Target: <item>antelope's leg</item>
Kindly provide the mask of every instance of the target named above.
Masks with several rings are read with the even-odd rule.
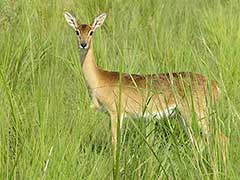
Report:
[[[111,124],[112,136],[112,140],[113,150],[114,160],[116,160],[117,144],[117,125],[118,117],[116,113],[110,113],[111,119]],[[123,117],[123,115],[120,115],[120,132],[121,132]],[[120,135],[121,137],[121,134]]]
[[[188,135],[191,142],[195,147],[197,147],[197,143],[194,137],[192,129],[190,126],[189,121],[188,122],[187,118],[190,118],[185,115],[183,116],[182,114],[182,120],[181,118],[183,125],[184,129]]]
[[[227,163],[228,147],[228,143],[229,141],[228,137],[226,137],[224,133],[220,132],[219,132],[218,136],[219,144],[221,148],[221,154],[225,167],[227,166],[226,162]]]
[[[112,142],[113,150],[114,160],[116,160],[116,156],[117,142],[117,115],[114,113],[112,113],[110,114],[111,118],[111,124],[112,138]]]
[[[195,120],[196,120],[199,127],[203,132],[204,135],[207,135],[208,133],[208,127],[204,118],[204,116],[200,116],[202,115],[197,111],[196,110],[191,108],[193,106],[189,106],[187,103],[183,103],[179,105],[178,108],[180,111],[182,118],[182,120],[184,128],[189,136],[191,142],[198,150],[198,142],[197,142],[191,125],[193,120],[194,120],[193,114],[195,114]]]
[[[92,96],[92,98],[90,108],[91,108],[95,111],[98,109],[100,109],[100,105],[96,97],[94,96]]]
[[[196,113],[198,116],[198,124],[201,129],[203,135],[206,140],[208,140],[208,138],[211,134],[210,132],[208,119],[208,115],[204,114],[204,112],[203,110],[207,108],[202,108],[201,111],[196,111]],[[220,131],[217,135],[217,141],[219,144],[219,145],[221,152],[221,156],[225,166],[226,167],[227,159],[227,155],[228,151],[227,148],[228,142],[228,138]],[[207,112],[206,110],[205,112]]]

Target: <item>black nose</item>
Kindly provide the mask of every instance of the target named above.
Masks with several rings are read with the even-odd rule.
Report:
[[[81,42],[81,47],[84,48],[88,45],[87,44],[86,42]]]

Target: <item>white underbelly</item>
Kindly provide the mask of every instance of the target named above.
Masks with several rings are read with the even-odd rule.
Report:
[[[124,118],[128,118],[130,117],[135,119],[142,118],[152,118],[161,119],[165,117],[169,117],[175,114],[176,106],[172,106],[174,107],[170,107],[162,111],[156,112],[145,112],[141,114],[139,113],[135,113],[132,115],[126,113],[124,114]]]

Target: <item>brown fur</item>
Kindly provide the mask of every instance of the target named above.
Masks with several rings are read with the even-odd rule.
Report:
[[[92,97],[92,107],[96,109],[99,108],[100,104],[106,108],[111,117],[112,129],[112,139],[114,146],[114,152],[116,152],[117,120],[118,106],[121,105],[120,110],[121,117],[125,114],[132,116],[143,113],[143,111],[150,112],[161,112],[171,107],[177,107],[183,117],[187,120],[186,123],[191,123],[191,112],[194,110],[197,116],[199,126],[205,134],[208,134],[208,123],[206,118],[205,118],[208,106],[207,102],[212,99],[214,103],[219,98],[219,92],[215,81],[209,81],[205,76],[198,74],[189,72],[169,73],[145,75],[122,73],[121,78],[119,72],[104,71],[96,65],[95,60],[92,41],[89,32],[95,30],[94,23],[90,25],[80,25],[75,29],[80,32],[79,41],[79,45],[84,41],[88,43],[88,48],[80,50],[82,64],[82,68],[85,81],[90,90]],[[119,97],[121,91],[121,100]],[[119,84],[121,79],[121,86]],[[121,126],[122,124],[122,118],[121,119]],[[209,84],[212,86],[209,88]]]
[[[212,94],[215,102],[218,98],[219,94],[215,81],[211,81],[212,89],[211,93],[208,87],[208,80],[206,77],[199,74],[195,74],[190,72],[172,73],[149,75],[142,75],[122,73],[121,84],[119,87],[120,74],[117,72],[109,72],[101,69],[96,66],[94,58],[92,43],[91,43],[89,48],[85,57],[83,55],[83,72],[86,82],[90,89],[92,95],[94,108],[99,108],[100,104],[104,106],[111,115],[113,144],[114,144],[116,150],[117,122],[116,124],[117,112],[117,106],[121,103],[121,117],[126,113],[131,116],[135,116],[136,114],[140,114],[145,110],[149,112],[160,112],[170,107],[177,106],[182,116],[186,119],[188,124],[190,124],[192,108],[191,103],[191,97],[193,100],[193,107],[199,121],[199,125],[204,134],[208,134],[208,123],[204,116],[206,115],[207,109],[205,97]],[[121,102],[119,102],[120,88],[121,87]]]

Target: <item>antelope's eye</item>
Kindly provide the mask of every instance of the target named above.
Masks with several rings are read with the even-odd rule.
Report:
[[[92,36],[93,35],[93,31],[90,31],[89,35]]]
[[[76,31],[77,36],[81,35],[80,34],[78,30],[76,30]]]

